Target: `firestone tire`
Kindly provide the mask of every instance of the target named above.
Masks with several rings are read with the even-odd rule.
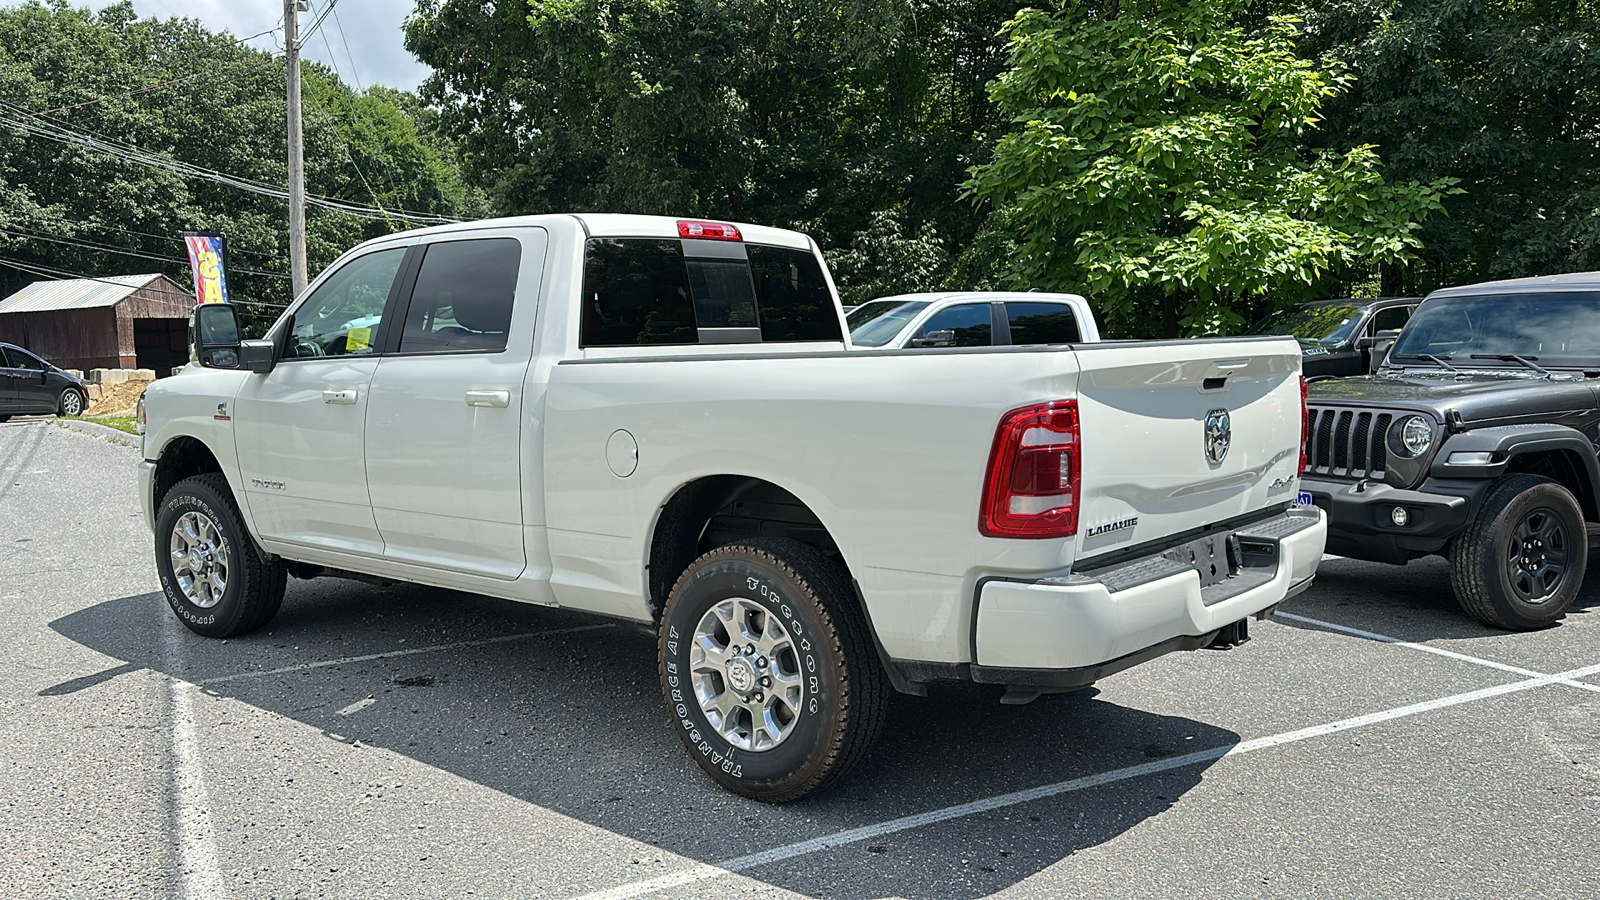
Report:
[[[1452,587],[1463,610],[1486,624],[1507,630],[1526,631],[1545,627],[1561,619],[1577,595],[1585,577],[1588,547],[1586,524],[1579,504],[1567,488],[1550,479],[1525,473],[1504,476],[1491,487],[1479,512],[1453,543],[1450,554]]]
[[[890,689],[865,620],[843,568],[809,546],[789,539],[756,538],[714,549],[697,559],[674,585],[664,610],[659,649],[661,686],[677,732],[695,762],[720,786],[744,796],[771,803],[794,801],[824,789],[861,762],[881,729]]]
[[[71,388],[64,389],[58,400],[58,415],[75,417],[84,413],[84,404],[82,395],[77,391]]]
[[[224,477],[217,472],[188,478],[173,486],[163,499],[155,521],[155,554],[158,573],[166,600],[181,622],[193,632],[212,638],[230,637],[250,632],[267,623],[279,610],[286,586],[286,570],[279,561],[264,559],[248,534]]]

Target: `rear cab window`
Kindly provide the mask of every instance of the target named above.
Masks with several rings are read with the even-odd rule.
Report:
[[[584,348],[627,347],[658,345],[738,344],[843,341],[833,294],[813,251],[738,241],[690,238],[592,237],[586,241],[579,345]]]
[[[1046,302],[1009,301],[1005,303],[1012,345],[1041,344],[1064,344],[1081,342],[1081,334],[1079,325],[1070,305],[1064,303]]]

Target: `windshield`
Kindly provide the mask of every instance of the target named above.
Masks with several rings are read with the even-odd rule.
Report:
[[[874,300],[856,308],[847,314],[847,321],[853,345],[873,347],[883,346],[902,330],[909,320],[929,305],[929,301]]]
[[[1600,293],[1561,292],[1557,293],[1491,294],[1445,298],[1424,304],[1407,325],[1390,354],[1390,359],[1432,357],[1476,365],[1519,366],[1515,361],[1473,360],[1474,355],[1516,355],[1538,361],[1541,366],[1593,367],[1600,362]]]
[[[1289,334],[1303,341],[1316,342],[1328,345],[1338,344],[1347,338],[1360,319],[1361,306],[1355,304],[1320,304],[1298,306],[1279,310],[1268,316],[1250,330],[1250,334]]]

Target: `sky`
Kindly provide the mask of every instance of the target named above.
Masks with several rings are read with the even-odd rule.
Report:
[[[431,71],[404,49],[401,22],[414,6],[412,0],[336,0],[335,14],[307,41],[302,52],[306,58],[333,65],[347,85],[365,87],[374,83],[414,90]],[[242,37],[277,27],[283,15],[283,0],[132,0],[140,18],[194,17],[209,29]],[[248,41],[250,47],[281,52],[282,32]],[[330,0],[311,0],[312,12],[299,14],[301,30],[308,28]],[[72,0],[96,10],[112,5],[113,0]],[[342,34],[340,24],[349,30]]]

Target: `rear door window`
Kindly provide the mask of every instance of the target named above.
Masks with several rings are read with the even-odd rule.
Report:
[[[1077,321],[1070,306],[1063,303],[1025,302],[1006,302],[1011,341],[1012,345],[1076,343],[1082,339]]]
[[[954,306],[935,312],[924,324],[919,333],[920,339],[929,340],[934,332],[949,331],[954,333],[954,347],[991,346],[993,328],[989,303],[973,303]]]
[[[520,242],[513,238],[492,238],[427,244],[412,292],[399,347],[400,353],[463,352],[496,352],[505,350],[521,256]]]

